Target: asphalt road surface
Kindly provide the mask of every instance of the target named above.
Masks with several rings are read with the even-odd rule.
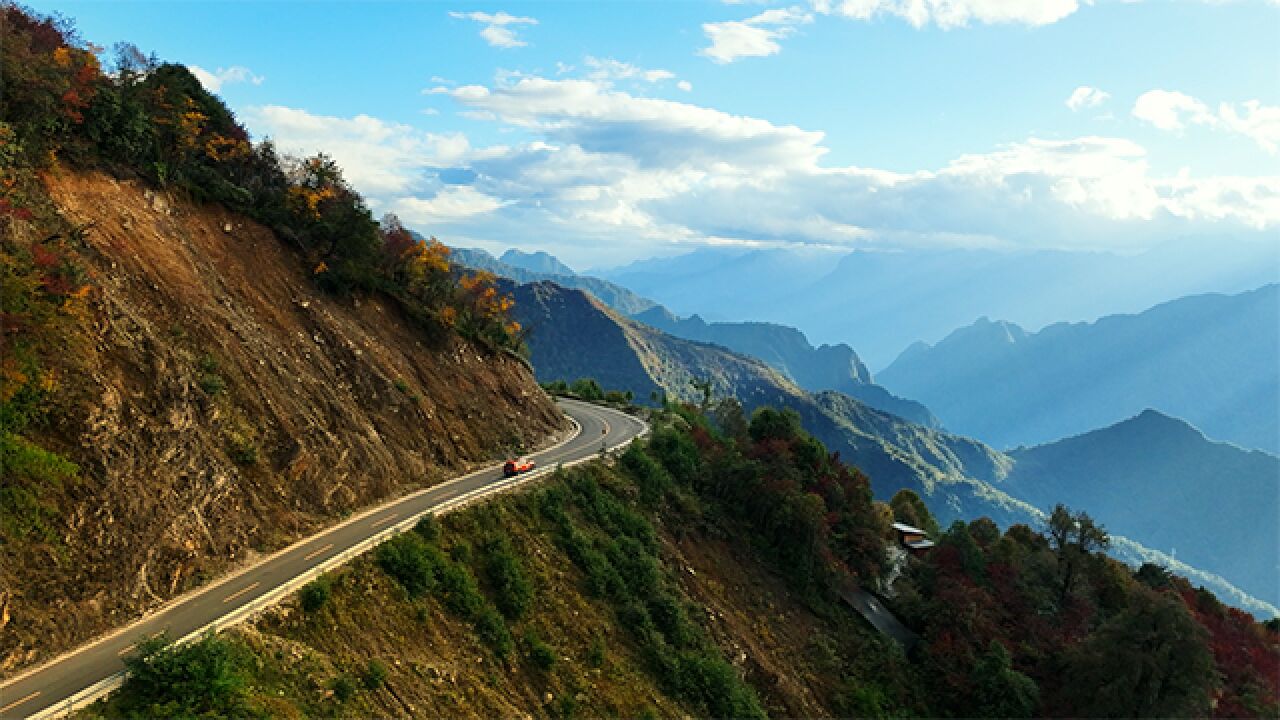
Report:
[[[502,477],[500,464],[381,505],[292,545],[235,574],[184,595],[120,631],[58,657],[48,663],[0,684],[0,717],[53,717],[65,711],[73,700],[78,706],[88,692],[97,695],[117,683],[123,668],[123,660],[139,639],[165,631],[173,638],[183,638],[218,623],[219,628],[277,600],[318,568],[342,563],[346,555],[367,549],[369,542],[410,525],[423,513],[451,506],[524,482],[560,464],[588,460],[603,450],[620,447],[647,431],[647,425],[634,417],[612,409],[569,400],[559,400],[560,408],[578,423],[580,431],[565,443],[530,456],[538,464],[534,472],[509,480]]]

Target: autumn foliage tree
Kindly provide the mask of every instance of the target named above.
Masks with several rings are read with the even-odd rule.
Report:
[[[255,144],[224,103],[206,89],[186,67],[150,58],[130,44],[117,45],[106,72],[100,59],[108,54],[79,40],[69,22],[56,17],[43,17],[6,1],[0,7],[4,43],[0,43],[0,162],[0,218],[32,219],[32,196],[40,194],[34,171],[59,161],[140,179],[198,202],[216,202],[265,224],[298,249],[319,288],[335,294],[383,293],[398,301],[411,316],[438,329],[452,328],[487,346],[517,348],[521,343],[521,327],[509,318],[512,300],[499,291],[492,275],[463,273],[449,265],[447,248],[435,240],[419,240],[396,220],[381,226],[332,158],[322,154],[299,160],[281,159],[269,139]],[[27,168],[17,178],[11,168]]]

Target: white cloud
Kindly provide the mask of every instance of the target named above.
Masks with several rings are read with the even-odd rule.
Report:
[[[485,26],[480,32],[481,37],[491,46],[507,49],[526,46],[527,43],[519,39],[513,26],[520,25],[535,25],[539,22],[531,17],[514,16],[504,12],[493,14],[482,12],[455,12],[449,12],[450,17],[469,20],[480,23]]]
[[[786,37],[794,32],[795,26],[812,22],[814,16],[798,7],[771,9],[741,21],[731,21],[703,24],[702,28],[711,44],[698,52],[720,64],[729,63],[744,57],[761,57],[776,54],[781,50],[778,40]]]
[[[1280,107],[1263,105],[1257,100],[1250,100],[1238,105],[1221,103],[1216,112],[1207,104],[1199,99],[1180,92],[1159,89],[1146,92],[1137,98],[1132,110],[1133,116],[1165,131],[1181,131],[1193,125],[1205,126],[1242,135],[1252,140],[1269,153],[1280,151]]]
[[[646,69],[610,58],[600,59],[588,55],[583,62],[590,70],[587,75],[588,78],[602,83],[611,83],[617,80],[639,80],[649,83],[656,83],[674,79],[676,75],[668,70],[660,69]]]
[[[187,67],[203,86],[207,90],[212,93],[218,93],[224,85],[247,82],[254,85],[261,85],[265,78],[254,74],[249,68],[242,66],[234,66],[227,68],[219,67],[216,71],[211,72],[197,65],[191,65]]]
[[[1267,151],[1274,154],[1280,147],[1280,106],[1263,106],[1258,100],[1250,100],[1241,104],[1241,109],[1237,110],[1234,106],[1223,103],[1219,108],[1219,117],[1221,124],[1230,130],[1244,135],[1252,139]]]
[[[509,124],[541,132],[551,138],[593,152],[626,154],[656,164],[732,159],[733,165],[770,172],[794,165],[814,163],[827,150],[820,145],[823,133],[804,131],[794,126],[776,126],[764,120],[730,114],[692,104],[630,95],[587,80],[551,80],[539,77],[523,77],[514,82],[500,83],[491,88],[474,85],[460,87],[451,91],[453,98],[471,111],[488,112]]]
[[[1137,98],[1132,110],[1133,116],[1145,121],[1162,130],[1182,130],[1189,124],[1212,124],[1216,122],[1214,115],[1204,103],[1195,98],[1180,92],[1156,89],[1146,92]]]
[[[423,226],[431,226],[465,219],[489,213],[501,207],[504,203],[497,199],[484,194],[469,186],[444,186],[433,197],[425,199],[410,196],[398,198],[388,205],[389,211],[396,214],[407,223]]]
[[[587,260],[605,262],[654,253],[667,244],[812,245],[851,247],[962,246],[1141,249],[1177,236],[1208,234],[1260,237],[1280,226],[1280,177],[1197,177],[1186,171],[1169,177],[1152,171],[1145,147],[1124,138],[1028,139],[987,151],[962,155],[940,167],[906,173],[856,166],[824,166],[824,134],[688,103],[631,95],[599,81],[522,76],[446,90],[462,111],[485,114],[525,138],[517,143],[476,148],[461,136],[435,136],[370,118],[326,118],[280,107],[255,114],[252,128],[271,127],[283,147],[317,144],[330,148],[358,187],[411,223],[448,241],[482,243],[517,237],[531,245],[554,245]],[[1244,107],[1235,114],[1240,125],[1263,125],[1264,108]]]
[[[1087,86],[1080,86],[1074,90],[1065,103],[1071,110],[1077,112],[1082,109],[1096,107],[1100,105],[1110,98],[1110,94],[1099,89]]]
[[[832,12],[848,18],[866,21],[881,15],[892,15],[902,18],[914,27],[920,28],[930,24],[946,29],[968,26],[972,22],[987,24],[1020,24],[1038,26],[1054,23],[1074,13],[1079,7],[1077,0],[840,0],[833,3],[826,0],[815,0],[815,6],[821,12]]]
[[[677,88],[684,92],[690,92],[694,89],[691,83],[687,81],[682,80],[676,83]]]
[[[343,169],[345,177],[363,192],[375,197],[411,190],[426,168],[451,166],[464,161],[471,149],[467,138],[460,134],[439,134],[425,133],[403,124],[390,123],[365,115],[348,118],[314,115],[302,110],[276,105],[249,108],[245,115],[246,124],[258,135],[272,137],[282,152],[304,156],[323,151],[333,157]]]

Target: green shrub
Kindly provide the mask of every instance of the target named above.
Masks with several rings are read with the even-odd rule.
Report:
[[[648,444],[649,451],[656,457],[675,480],[687,485],[692,483],[697,479],[700,461],[698,450],[688,434],[671,428],[661,428],[654,431]]]
[[[327,605],[331,597],[331,586],[332,582],[327,576],[323,576],[305,585],[300,592],[300,605],[305,612],[313,613],[318,611]]]
[[[471,545],[465,541],[459,541],[449,549],[449,557],[455,562],[462,563],[469,563],[472,559],[473,555]]]
[[[331,688],[335,697],[339,702],[344,703],[351,699],[355,694],[357,689],[356,685],[350,677],[344,674],[339,676],[332,681]]]
[[[251,437],[239,431],[234,430],[227,432],[227,452],[229,457],[238,464],[246,467],[257,463],[258,449]]]
[[[620,458],[621,467],[636,483],[642,502],[651,507],[657,505],[663,498],[671,486],[671,479],[663,467],[641,448],[639,444],[633,442]]]
[[[570,393],[580,399],[590,402],[594,402],[602,400],[605,394],[596,380],[589,378],[580,378],[572,383],[570,387]]]
[[[439,522],[435,515],[431,514],[426,514],[419,520],[414,529],[427,543],[434,545],[438,544],[441,536],[441,530]]]
[[[126,717],[245,717],[251,714],[248,704],[247,684],[254,659],[247,648],[237,642],[208,633],[198,640],[178,648],[163,634],[140,642],[134,652],[124,660],[128,674],[123,685],[110,701]]]
[[[687,617],[684,608],[674,596],[660,590],[655,590],[648,603],[648,613],[657,629],[666,637],[668,643],[677,648],[690,646],[694,644],[696,639],[696,634]]]
[[[553,668],[557,658],[555,650],[531,631],[525,634],[525,642],[528,647],[528,653],[530,660],[536,668],[544,672],[550,672]]]
[[[474,577],[466,567],[456,562],[447,562],[440,568],[439,589],[445,606],[451,611],[465,619],[473,619],[479,616],[486,603],[478,588]]]
[[[58,454],[43,449],[16,435],[0,432],[0,476],[8,480],[15,478],[24,478],[28,483],[59,488],[63,482],[72,479],[79,471],[79,467]]]
[[[504,537],[498,537],[485,545],[485,572],[487,581],[494,591],[496,604],[506,617],[514,620],[520,618],[528,609],[532,601],[533,591],[532,586],[508,540]]]
[[[58,518],[58,511],[49,498],[51,494],[60,491],[65,483],[73,480],[80,470],[77,466],[56,453],[47,451],[14,434],[0,432],[0,476],[6,483],[0,489],[0,534],[12,539],[23,538],[51,543],[58,538],[53,526]]]
[[[206,353],[199,358],[197,362],[198,369],[203,373],[216,373],[220,367],[219,361],[211,354]]]
[[[53,541],[57,536],[50,525],[58,515],[51,507],[41,501],[36,495],[26,488],[14,486],[0,487],[0,531],[6,538],[45,541]]]
[[[682,696],[697,702],[705,708],[709,717],[726,718],[765,718],[766,714],[752,690],[739,679],[735,670],[728,662],[709,653],[705,654],[691,652],[681,654],[678,661],[676,684]]]
[[[401,585],[412,598],[429,592],[434,588],[443,563],[438,550],[426,544],[421,537],[413,533],[403,533],[379,545],[375,553],[375,558],[380,567]]]
[[[374,691],[380,689],[385,684],[388,674],[388,670],[384,663],[376,659],[370,659],[361,675],[361,683],[367,690]]]
[[[591,667],[600,668],[604,665],[607,655],[606,643],[602,636],[596,635],[593,639],[589,647],[586,660]]]
[[[490,647],[498,657],[503,658],[507,657],[513,649],[513,640],[502,616],[497,610],[485,605],[478,613],[473,622],[478,635],[484,643]]]
[[[210,396],[215,396],[225,391],[226,387],[226,383],[219,375],[211,373],[206,373],[199,376],[198,381],[198,385],[204,393]]]

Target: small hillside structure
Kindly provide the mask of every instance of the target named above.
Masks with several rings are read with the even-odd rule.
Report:
[[[919,554],[935,546],[934,542],[928,539],[926,531],[904,523],[894,522],[892,526],[898,536],[899,544],[913,554]]]

